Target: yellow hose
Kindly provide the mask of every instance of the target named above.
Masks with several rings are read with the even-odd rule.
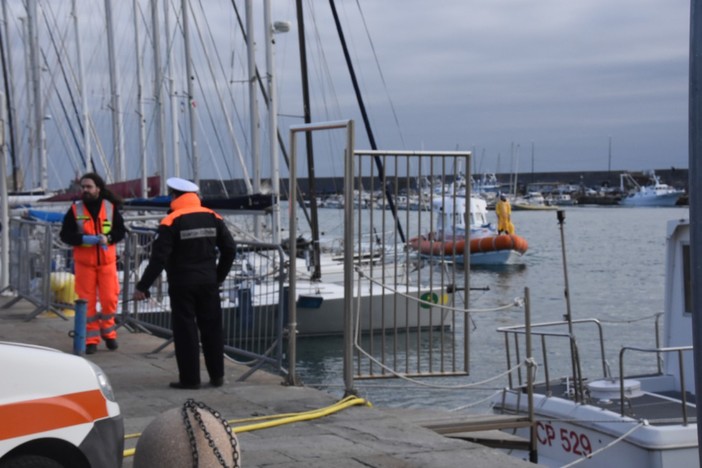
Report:
[[[319,409],[296,413],[289,413],[230,420],[226,421],[231,425],[237,423],[256,421],[268,421],[259,423],[232,427],[233,433],[241,433],[275,427],[296,422],[306,421],[316,419],[333,414],[349,407],[358,405],[373,406],[364,399],[354,396],[349,396],[329,406]],[[135,448],[125,449],[123,453],[123,458],[131,457],[136,452]],[[125,440],[137,438],[142,434],[140,433],[125,435]]]

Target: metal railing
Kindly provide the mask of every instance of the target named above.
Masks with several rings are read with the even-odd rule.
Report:
[[[285,286],[286,272],[285,256],[280,246],[264,243],[237,241],[237,259],[220,291],[226,354],[239,362],[252,367],[240,380],[246,379],[254,370],[267,365],[278,373],[287,373],[283,350],[283,343],[287,313],[285,305],[288,292]],[[130,300],[136,284],[148,262],[153,241],[156,233],[155,229],[135,228],[130,231],[125,239],[125,249],[121,261],[123,265],[122,293],[123,297],[123,322],[128,326],[149,331],[168,340],[153,352],[158,352],[172,340],[170,303],[167,278],[164,271],[151,288],[151,295],[147,301],[135,302]]]
[[[549,355],[547,348],[547,338],[568,340],[570,347],[570,355],[571,375],[577,376],[573,383],[573,396],[576,401],[584,401],[585,392],[581,364],[580,354],[575,335],[566,332],[550,331],[541,331],[545,328],[566,327],[570,324],[566,321],[551,322],[532,324],[531,329],[532,337],[539,340],[546,391],[551,393],[551,385]],[[526,331],[523,325],[498,328],[498,332],[503,333],[505,338],[505,349],[508,369],[521,362],[520,352],[521,347],[519,339],[520,335],[526,335]],[[605,352],[602,323],[596,319],[580,319],[571,321],[572,326],[582,327],[587,324],[594,325],[597,332],[600,358],[599,358],[604,378],[608,376],[608,369]],[[514,389],[513,374],[509,374],[509,387]],[[522,386],[522,373],[520,368],[518,372],[518,385]]]
[[[283,349],[287,320],[285,279],[287,273],[284,253],[280,246],[271,244],[237,241],[237,258],[221,290],[226,355],[252,368],[240,378],[245,379],[254,371],[263,366],[283,374],[287,373]],[[37,306],[24,320],[31,320],[44,311],[51,311],[67,319],[62,310],[74,308],[73,248],[62,243],[59,239],[60,224],[13,218],[10,223],[10,287],[17,295],[5,304],[5,309],[23,299]],[[156,233],[155,229],[134,226],[128,230],[124,242],[118,243],[118,264],[121,298],[116,315],[117,326],[125,326],[132,331],[146,331],[164,339],[164,343],[153,351],[158,352],[172,341],[171,314],[168,295],[168,282],[164,272],[150,288],[151,296],[147,301],[135,302],[130,299],[150,256],[152,243]]]
[[[625,401],[626,403],[625,391],[624,355],[626,351],[633,351],[645,353],[655,353],[659,364],[659,374],[661,373],[660,360],[660,355],[664,353],[673,353],[677,354],[677,358],[679,369],[679,382],[680,388],[681,410],[683,421],[683,425],[688,425],[688,420],[687,395],[685,381],[685,374],[683,360],[683,353],[686,352],[692,353],[693,346],[682,346],[680,347],[672,347],[664,348],[658,347],[652,348],[630,347],[622,347],[619,353],[619,368],[620,400],[620,414],[625,417]]]
[[[64,309],[73,309],[73,275],[72,250],[60,242],[58,235],[59,225],[43,222],[17,218],[10,219],[9,278],[8,288],[17,293],[13,299],[4,304],[3,308],[8,308],[23,299],[36,306],[25,318],[27,322],[43,312],[50,311],[65,319]]]

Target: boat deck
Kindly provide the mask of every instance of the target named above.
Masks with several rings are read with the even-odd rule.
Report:
[[[684,419],[681,395],[679,391],[655,393],[645,393],[640,396],[628,399],[625,404],[626,415],[636,419],[646,419],[651,425],[663,425],[682,424]],[[549,391],[545,383],[534,384],[534,390],[535,394],[549,394],[553,396],[565,397],[567,390],[566,383],[560,382],[551,382]],[[620,403],[619,399],[605,400],[598,400],[592,399],[587,403],[597,407],[618,413],[620,412]],[[688,423],[696,423],[696,416],[695,397],[687,391],[686,396],[687,418]]]

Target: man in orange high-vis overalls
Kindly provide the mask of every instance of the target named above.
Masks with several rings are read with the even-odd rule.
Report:
[[[75,291],[78,297],[87,301],[86,334],[86,354],[94,354],[102,338],[109,350],[116,350],[118,346],[115,319],[119,295],[119,281],[117,271],[117,257],[115,244],[125,237],[124,221],[118,209],[123,201],[106,188],[103,179],[95,173],[88,173],[81,177],[80,181],[82,193],[81,200],[74,202],[65,215],[60,235],[62,241],[73,246],[75,282]],[[102,309],[98,314],[97,307],[98,300]]]

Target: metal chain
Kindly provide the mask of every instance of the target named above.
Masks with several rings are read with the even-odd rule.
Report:
[[[210,433],[206,427],[198,409],[204,409],[208,411],[220,422],[227,432],[232,450],[233,468],[240,468],[239,461],[239,454],[237,448],[237,441],[231,428],[226,420],[222,417],[220,413],[201,402],[197,402],[192,399],[188,399],[184,404],[181,412],[189,439],[193,460],[193,468],[198,468],[199,459],[194,431],[189,419],[188,412],[192,413],[194,418],[198,424],[215,456],[216,456],[220,466],[227,468],[226,463],[221,453],[217,447]]]

